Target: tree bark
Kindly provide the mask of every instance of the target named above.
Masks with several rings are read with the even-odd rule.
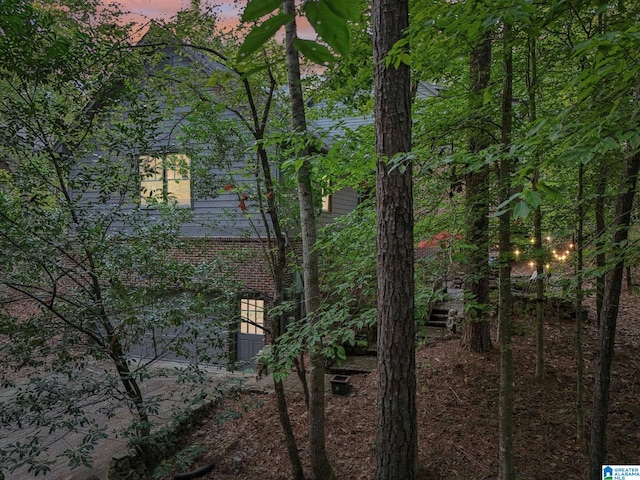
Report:
[[[415,478],[417,452],[415,354],[413,213],[412,182],[412,166],[410,162],[400,160],[398,155],[411,150],[411,103],[409,66],[403,63],[396,68],[392,65],[386,66],[385,60],[390,49],[403,36],[408,24],[408,0],[374,0],[372,13],[373,23],[373,53],[374,67],[376,151],[378,155],[376,183],[378,308],[378,396],[377,400],[378,426],[376,440],[376,479],[381,480],[411,480]]]
[[[536,357],[535,378],[544,378],[544,299],[545,295],[544,288],[544,254],[542,248],[542,213],[541,206],[537,205],[534,209],[533,216],[534,238],[534,255],[536,272],[535,287],[536,344]],[[538,87],[536,38],[530,35],[528,43],[528,52],[527,87],[529,102],[529,119],[533,125],[537,120],[537,91]],[[531,181],[532,190],[536,191],[539,178],[539,173],[537,165]]]
[[[579,167],[578,177],[577,220],[578,227],[574,246],[576,254],[576,265],[575,269],[576,287],[575,309],[576,311],[576,333],[575,337],[576,353],[576,439],[581,442],[584,437],[584,360],[582,346],[582,328],[583,292],[582,288],[583,282],[583,273],[584,263],[583,259],[584,223],[584,165],[581,163]]]
[[[511,270],[511,209],[502,215],[499,220],[499,289],[500,293],[499,318],[500,366],[499,409],[499,480],[514,480],[513,441],[513,364],[512,319]],[[511,141],[513,118],[512,106],[513,98],[512,88],[513,78],[513,64],[511,40],[512,26],[506,22],[503,27],[504,43],[502,114],[501,137],[504,151],[507,151]],[[513,167],[513,161],[507,156],[500,161],[500,202],[506,201],[511,195],[511,174]]]
[[[489,218],[489,173],[488,166],[484,165],[466,175],[466,201],[468,216],[466,239],[473,248],[468,252],[465,288],[467,306],[461,342],[463,348],[473,352],[485,352],[491,349],[490,325],[487,319],[487,309],[489,302]],[[474,47],[470,54],[470,108],[473,112],[483,107],[483,92],[489,86],[491,62],[491,38],[486,32]],[[489,142],[481,128],[478,128],[469,141],[470,152],[475,156],[488,146]]]
[[[605,199],[608,175],[605,172],[605,165],[603,159],[598,163],[597,170],[596,195],[594,207],[595,215],[595,224],[597,238],[595,243],[596,247],[596,267],[599,271],[603,271],[605,267],[606,261],[605,245],[606,241],[605,234],[606,225],[605,210]],[[601,315],[605,284],[605,276],[602,274],[596,278],[596,323],[599,327]]]
[[[311,168],[305,157],[310,153],[305,149],[300,153],[303,158],[303,162],[297,173],[298,201],[299,201],[303,259],[304,302],[306,314],[313,325],[316,321],[315,312],[319,309],[320,296],[317,254],[314,249],[316,238],[316,222],[312,191]],[[324,358],[320,351],[320,345],[310,349],[309,432],[309,443],[311,466],[316,480],[331,480],[336,477],[326,454],[324,414]],[[303,132],[307,130],[298,53],[293,45],[297,35],[295,19],[285,26],[285,36],[287,73],[292,115],[292,125],[295,132]],[[295,0],[283,0],[283,12],[295,15]]]
[[[544,253],[542,247],[542,213],[539,205],[534,210],[533,218],[534,230],[534,242],[536,275],[535,284],[535,303],[536,325],[536,355],[535,378],[544,378],[545,374],[544,341],[544,279]],[[537,173],[536,178],[535,182],[537,182]]]
[[[261,142],[258,147],[258,156],[267,192],[266,196],[271,223],[276,241],[275,248],[270,248],[272,277],[274,282],[274,306],[280,305],[284,299],[285,293],[284,280],[287,267],[286,250],[286,240],[281,227],[273,191],[274,187],[267,155]],[[274,389],[279,418],[285,437],[285,441],[292,470],[292,479],[297,480],[304,480],[304,473],[295,437],[288,412],[286,397],[282,381],[274,379]],[[271,341],[274,349],[273,356],[277,363],[279,353],[277,349],[277,340],[282,333],[282,316],[274,316],[271,320]],[[256,140],[263,140],[263,125],[256,129]]]
[[[596,355],[596,364],[594,376],[594,387],[589,455],[589,480],[599,480],[601,476],[601,465],[605,462],[606,452],[606,432],[609,402],[609,391],[614,350],[614,343],[619,303],[621,293],[624,267],[623,250],[628,237],[632,209],[640,161],[640,154],[635,154],[625,159],[624,163],[620,188],[617,197],[613,227],[612,244],[610,248],[611,258],[616,260],[614,266],[605,276],[605,284],[600,323],[598,331],[598,347]]]

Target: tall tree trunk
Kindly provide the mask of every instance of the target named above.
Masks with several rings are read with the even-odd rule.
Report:
[[[536,205],[533,213],[534,241],[534,254],[536,273],[535,285],[536,345],[536,360],[535,377],[540,378],[544,377],[544,282],[544,256],[542,248],[542,214],[541,205]],[[529,101],[529,119],[533,125],[537,120],[537,91],[538,87],[537,68],[537,44],[535,36],[529,36],[528,45],[527,89]],[[536,191],[539,178],[539,172],[537,166],[531,180],[532,190]]]
[[[499,318],[500,366],[499,413],[499,480],[514,480],[513,441],[512,423],[513,411],[513,363],[512,322],[511,269],[510,263],[511,257],[511,209],[500,217],[499,224],[499,289],[500,293]],[[505,153],[511,143],[512,125],[512,100],[513,64],[511,38],[511,25],[505,22],[503,31],[504,39],[504,72],[502,104],[502,132],[501,139]],[[511,195],[511,173],[514,165],[510,158],[503,158],[500,163],[500,203],[507,201]]]
[[[584,362],[582,346],[582,327],[583,293],[582,289],[584,264],[583,259],[584,203],[584,165],[580,162],[578,176],[577,215],[577,233],[574,245],[576,256],[575,270],[576,288],[575,308],[576,312],[576,333],[575,337],[576,351],[576,365],[577,369],[576,378],[576,439],[581,442],[584,437]]]
[[[378,396],[377,401],[378,423],[376,442],[376,479],[381,480],[411,480],[415,479],[417,452],[415,353],[413,216],[412,179],[412,166],[409,161],[397,166],[389,162],[411,148],[410,68],[402,62],[396,69],[392,64],[387,67],[385,60],[391,47],[403,37],[408,24],[408,0],[374,0],[372,13],[373,23],[373,56],[374,66],[376,150],[378,154],[376,187],[377,215],[378,339]]]
[[[622,285],[624,266],[623,249],[628,237],[632,209],[640,161],[640,154],[635,154],[625,159],[622,172],[621,184],[617,197],[610,255],[615,261],[614,267],[605,275],[605,284],[600,323],[598,331],[598,347],[596,359],[594,390],[591,427],[591,435],[589,451],[589,480],[597,480],[601,478],[601,465],[605,462],[606,450],[606,432],[609,402],[609,392],[617,317]]]
[[[476,352],[483,352],[491,349],[490,325],[487,319],[487,309],[489,302],[489,277],[490,271],[488,262],[489,254],[489,198],[487,194],[489,190],[489,167],[484,165],[466,175],[466,200],[468,216],[466,239],[473,247],[468,254],[465,286],[467,307],[461,342],[464,349]],[[491,38],[487,32],[481,38],[470,54],[470,111],[482,110],[484,91],[489,86],[491,61]],[[471,154],[477,154],[489,145],[489,141],[479,127],[469,141]]]
[[[295,480],[304,480],[304,473],[295,437],[287,407],[286,397],[282,381],[274,379],[274,389],[279,418],[285,437],[285,441],[290,462],[292,469],[292,478]],[[277,338],[281,333],[281,319],[274,316],[271,320],[271,325],[272,337]],[[279,353],[277,350],[277,345],[274,340],[273,344],[274,350],[274,359],[277,361]]]
[[[607,177],[608,179],[606,160],[602,157],[597,165],[596,197],[594,210],[596,227],[596,238],[595,242],[596,250],[596,269],[600,272],[604,272],[606,267],[606,255],[605,251],[606,241],[606,216],[605,212],[606,202]],[[605,273],[600,273],[596,278],[596,325],[600,327],[600,323],[605,287]],[[606,29],[606,20],[604,12],[600,12],[597,17],[597,33],[601,35],[605,33]]]
[[[303,162],[297,173],[297,181],[301,228],[303,259],[304,302],[306,313],[312,325],[316,322],[316,313],[319,307],[320,297],[317,254],[314,249],[316,238],[316,221],[313,201],[310,164],[306,158],[308,152],[302,150]],[[311,467],[316,480],[333,480],[335,476],[326,452],[325,439],[324,407],[325,403],[324,372],[324,359],[319,345],[310,349],[309,436]],[[297,35],[295,19],[286,25],[285,32],[288,83],[292,114],[293,128],[296,132],[303,132],[307,130],[298,53],[293,45]],[[283,0],[283,12],[295,15],[295,0]]]
[[[542,215],[541,208],[538,204],[534,210],[533,216],[534,236],[535,264],[536,270],[535,289],[536,337],[536,355],[535,378],[544,378],[545,375],[544,340],[544,253],[542,247]],[[538,177],[536,172],[534,183],[534,189]]]
[[[608,176],[605,172],[605,162],[602,160],[598,162],[597,168],[596,195],[594,208],[595,214],[595,224],[597,238],[595,243],[596,247],[596,269],[601,272],[605,270],[606,258],[605,248],[606,240],[605,233],[606,229],[605,206],[605,200]],[[600,274],[596,279],[596,322],[599,327],[601,315],[605,284],[605,274]]]
[[[284,300],[285,295],[284,280],[287,268],[286,240],[279,222],[278,210],[276,206],[273,181],[267,154],[262,143],[258,145],[258,159],[262,172],[267,192],[266,196],[269,215],[275,238],[275,245],[271,245],[269,250],[272,276],[274,283],[274,305],[278,307]],[[294,480],[304,480],[304,472],[288,411],[286,398],[282,381],[274,379],[274,389],[279,418],[285,436],[285,440]],[[282,333],[282,327],[283,323],[281,315],[271,317],[271,340],[273,348],[273,356],[277,363],[279,355],[277,344],[277,340]],[[264,125],[256,122],[256,141],[263,140]],[[259,116],[255,115],[253,120],[257,121]]]

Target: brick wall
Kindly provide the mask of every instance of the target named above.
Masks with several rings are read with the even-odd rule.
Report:
[[[180,260],[195,264],[207,261],[218,261],[221,265],[220,273],[233,276],[233,283],[237,285],[238,294],[243,292],[259,294],[270,304],[274,295],[274,285],[269,265],[266,258],[266,243],[259,239],[251,238],[193,238],[181,238],[182,246],[174,251],[174,255]]]

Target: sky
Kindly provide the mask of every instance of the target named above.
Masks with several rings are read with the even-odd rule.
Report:
[[[191,4],[191,0],[101,0],[106,3],[114,3],[120,5],[125,11],[132,12],[126,17],[142,25],[143,25],[154,19],[163,19],[168,20],[180,10],[186,8]],[[225,30],[225,27],[234,27],[238,25],[242,11],[247,4],[247,0],[199,0],[202,5],[209,4],[213,6],[218,15],[218,21],[217,25],[220,30]],[[305,19],[298,19],[298,34],[300,37],[312,40],[316,38],[316,34]],[[283,35],[282,30],[276,37],[280,39]]]
[[[153,19],[169,19],[173,16],[180,10],[190,6],[191,0],[115,0],[115,3],[121,5],[124,10],[131,12],[129,18],[139,23],[144,24]],[[219,15],[221,29],[226,25],[234,25],[239,22],[240,12],[240,5],[244,8],[245,2],[238,3],[233,0],[214,0],[212,3],[205,0],[200,3],[210,3],[216,6],[215,10]]]

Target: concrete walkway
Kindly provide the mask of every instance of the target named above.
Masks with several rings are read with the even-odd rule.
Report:
[[[98,412],[101,405],[94,405],[93,417],[99,424],[106,425],[109,437],[99,441],[92,457],[92,464],[90,468],[82,466],[72,469],[63,458],[53,466],[51,472],[44,476],[44,480],[107,480],[110,461],[113,457],[127,452],[126,439],[120,437],[119,433],[128,425],[132,418],[128,410],[120,408],[112,419]],[[253,372],[230,372],[221,368],[207,367],[205,387],[211,398],[221,389],[236,387],[256,393],[273,393],[273,381],[270,375],[258,380]],[[170,422],[174,408],[183,406],[182,395],[188,386],[176,383],[175,377],[165,376],[155,376],[141,383],[144,397],[160,396],[166,399],[159,404],[158,414],[153,416],[153,421],[157,424]],[[366,373],[375,368],[375,357],[351,357],[339,366],[332,367],[329,374],[325,375],[325,389],[331,391],[330,377],[334,374]],[[80,442],[82,434],[61,434],[47,436],[48,455],[51,459]],[[5,445],[27,438],[31,431],[25,429],[2,433],[0,440],[0,450]],[[5,480],[25,480],[43,478],[41,474],[37,477],[25,467],[11,473],[3,472]],[[292,373],[284,380],[285,390],[301,392],[302,387],[296,374]],[[0,389],[0,405],[10,402],[15,393],[15,389]],[[169,371],[181,364],[170,362],[161,362],[156,367]]]
[[[110,419],[99,410],[105,406],[103,402],[92,405],[91,417],[100,425],[106,425],[108,438],[99,440],[92,456],[92,467],[80,466],[72,469],[63,457],[52,466],[51,471],[45,476],[45,480],[70,480],[107,479],[109,466],[112,456],[127,453],[126,439],[119,434],[129,425],[133,417],[126,408],[118,408]],[[164,399],[158,406],[158,412],[152,418],[154,423],[158,425],[166,424],[171,420],[174,409],[184,407],[183,397],[189,385],[176,383],[176,377],[166,376],[155,376],[140,383],[144,398],[160,397]],[[222,368],[208,367],[206,371],[206,381],[202,387],[208,394],[208,398],[213,399],[220,388],[230,388],[238,385],[259,391],[264,388],[256,383],[255,374],[247,372],[230,372]],[[82,438],[82,434],[61,431],[47,436],[44,446],[48,448],[47,459],[54,459],[66,450],[77,446]],[[25,428],[21,430],[3,431],[0,437],[0,449],[9,444],[25,440],[35,429]],[[2,472],[5,480],[24,480],[44,478],[41,474],[36,477],[34,473],[28,471],[28,466],[10,473]],[[1,388],[0,393],[0,405],[11,403],[15,395],[15,388]],[[170,372],[176,365],[169,362],[162,362],[156,366]],[[94,369],[96,374],[100,369]],[[92,374],[90,369],[87,374]]]

